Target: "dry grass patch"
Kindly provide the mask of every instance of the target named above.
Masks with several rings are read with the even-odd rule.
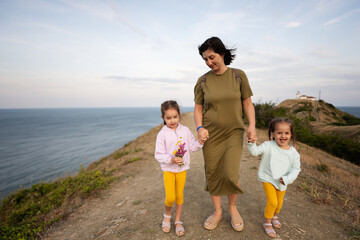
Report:
[[[301,171],[299,177],[294,184],[304,191],[310,196],[309,200],[317,204],[327,204],[337,209],[339,213],[336,220],[346,229],[351,233],[354,238],[360,238],[360,166],[358,166],[345,160],[335,157],[321,150],[314,148],[302,143],[297,142],[296,147],[301,156]],[[268,140],[266,130],[258,130],[258,144]]]

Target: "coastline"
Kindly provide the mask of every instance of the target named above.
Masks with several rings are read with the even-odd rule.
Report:
[[[83,172],[106,173],[111,173],[114,180],[107,188],[98,190],[91,194],[84,197],[78,194],[71,195],[58,209],[54,209],[46,218],[53,217],[57,219],[43,237],[47,239],[90,239],[94,238],[119,239],[178,239],[173,231],[168,235],[163,234],[160,227],[163,211],[163,197],[162,174],[159,164],[154,158],[155,137],[163,125],[160,124],[126,144],[125,146],[89,165]],[[360,199],[359,194],[360,185],[359,176],[354,180],[354,175],[360,176],[360,167],[298,142],[298,149],[302,157],[302,171],[300,176],[293,185],[289,186],[289,190],[287,194],[285,211],[281,215],[285,227],[279,233],[285,238],[290,237],[300,239],[325,239],[331,237],[339,239],[349,239],[348,227],[338,224],[337,220],[348,223],[347,211],[357,211],[356,205]],[[233,232],[229,223],[230,217],[226,210],[228,205],[224,202],[224,213],[223,220],[215,231],[207,231],[202,227],[202,223],[212,211],[212,205],[208,193],[203,190],[204,181],[203,160],[202,152],[191,153],[192,165],[188,173],[185,194],[185,205],[183,219],[187,233],[185,239],[215,239],[226,238],[231,239],[241,237],[249,239],[261,239],[266,237],[261,226],[263,201],[263,191],[257,179],[256,170],[259,161],[259,157],[252,157],[245,149],[240,166],[240,183],[245,193],[239,196],[238,207],[245,221],[245,229],[242,233]],[[194,135],[193,113],[183,115],[182,124],[189,127]],[[347,194],[347,203],[345,207],[342,199],[337,196],[339,190]],[[258,130],[259,142],[266,140],[266,131]],[[320,163],[327,166],[331,174],[317,170]],[[56,218],[55,212],[59,214],[60,218]],[[329,199],[329,190],[331,195]]]

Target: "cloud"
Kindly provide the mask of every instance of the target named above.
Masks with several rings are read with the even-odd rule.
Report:
[[[82,1],[64,0],[68,5],[74,8],[79,9],[92,15],[99,18],[104,19],[108,21],[116,21],[122,23],[126,27],[132,31],[144,37],[149,36],[145,32],[134,23],[127,18],[126,17],[125,11],[120,8],[119,4],[113,1],[109,1],[105,3],[94,1]]]
[[[328,21],[324,24],[326,26],[331,25],[337,23],[341,21],[345,18],[347,18],[355,14],[358,14],[360,12],[360,8],[356,8],[358,9],[355,9],[342,15],[332,19]]]
[[[310,49],[309,54],[318,58],[333,58],[337,57],[337,53],[336,53],[335,49],[328,47],[319,45],[317,46],[313,46],[311,50]]]
[[[193,79],[189,80],[180,79],[172,78],[165,78],[161,77],[157,78],[151,77],[136,77],[118,76],[105,76],[104,79],[110,79],[120,81],[127,81],[135,83],[153,82],[162,83],[175,84],[183,82],[193,82]]]
[[[300,27],[301,23],[297,22],[290,22],[286,24],[285,27],[288,28],[295,28]]]

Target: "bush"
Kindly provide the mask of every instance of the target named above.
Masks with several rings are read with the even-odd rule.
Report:
[[[271,102],[267,103],[258,103],[254,104],[256,117],[256,128],[263,128],[267,129],[270,121],[274,118],[285,117],[289,118],[293,121],[294,125],[296,139],[304,143],[309,145],[323,150],[333,155],[347,160],[360,166],[360,148],[358,143],[350,139],[346,139],[340,136],[336,135],[318,135],[313,132],[309,122],[313,120],[312,118],[305,119],[301,119],[297,118],[286,109],[284,108],[276,108],[274,103]],[[357,122],[356,118],[351,116],[346,115],[347,122]]]
[[[99,171],[84,171],[81,166],[78,176],[70,177],[50,183],[33,184],[30,189],[23,189],[11,194],[6,198],[2,200],[0,207],[0,239],[34,239],[39,237],[41,233],[53,223],[60,220],[63,216],[60,211],[56,211],[73,196],[78,196],[82,198],[89,196],[93,193],[105,188],[114,180],[110,174]]]
[[[309,125],[308,121],[302,120],[292,117],[294,124],[296,138],[300,141],[309,145],[323,150],[335,156],[342,158],[358,165],[360,165],[360,150],[359,143],[350,139],[346,139],[338,135],[324,135],[314,134]]]
[[[272,119],[277,118],[286,117],[288,114],[288,110],[284,108],[277,108],[275,107],[275,103],[270,102],[266,103],[254,103],[256,122],[256,127],[259,128],[268,128],[269,123]]]

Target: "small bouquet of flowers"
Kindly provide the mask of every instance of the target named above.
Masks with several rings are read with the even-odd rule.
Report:
[[[179,146],[177,150],[174,151],[173,155],[176,155],[174,156],[179,157],[183,158],[183,157],[187,151],[185,148],[185,144],[187,143],[181,143],[181,141],[180,141],[175,145],[178,145]],[[180,165],[180,167],[184,165],[187,163],[185,162],[182,163],[184,164]]]

